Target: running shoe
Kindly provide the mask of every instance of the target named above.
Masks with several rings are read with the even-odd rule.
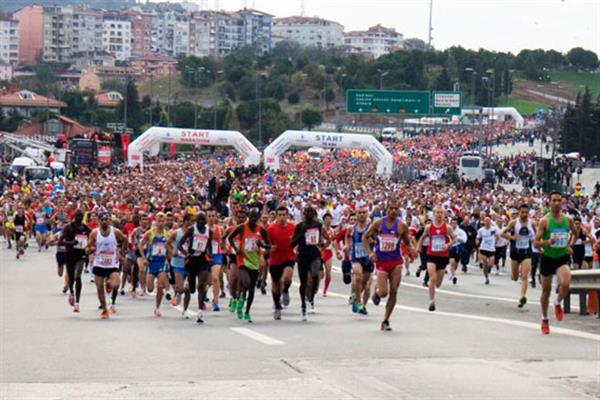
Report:
[[[220,310],[219,304],[215,303],[213,303],[212,306],[212,311],[215,312],[219,312]]]
[[[410,276],[410,271],[408,265],[406,268],[405,276]]]
[[[198,310],[197,315],[196,323],[200,324],[204,323],[203,314],[201,310]]]
[[[72,307],[73,307],[75,303],[75,299],[73,294],[70,294],[68,300],[69,305]]]
[[[322,295],[322,297],[325,297],[323,298],[327,297],[327,293],[325,290]]]
[[[372,301],[375,306],[378,306],[380,304],[381,298],[378,294],[376,289],[373,294],[372,297]]]
[[[73,311],[74,313],[78,313],[80,312],[80,308],[78,304],[75,304],[73,307]]]
[[[232,298],[230,298],[229,305],[229,310],[231,313],[235,312],[236,308],[236,300],[235,300]]]
[[[316,309],[314,304],[314,300],[310,301],[310,309],[309,313],[311,314],[315,314],[316,313]]]
[[[250,313],[246,312],[244,315],[244,320],[248,323],[252,323],[252,319]]]
[[[282,295],[282,302],[283,306],[288,306],[290,302],[290,297],[288,292],[283,292]]]
[[[114,304],[110,306],[110,311],[112,314],[116,314],[117,313],[117,309],[115,305]]]
[[[172,297],[171,293],[167,291],[165,294],[165,298],[168,302],[169,301],[173,298]]]
[[[357,313],[359,310],[358,306],[356,302],[353,302],[352,305],[352,311],[353,313]]]
[[[542,320],[541,327],[542,334],[544,334],[546,335],[550,333],[549,322],[546,318],[545,320]]]
[[[431,313],[432,312],[436,310],[435,303],[434,301],[431,301],[428,309]]]
[[[226,296],[225,292],[221,292],[219,296],[219,298],[226,298]]]
[[[65,285],[62,290],[62,293],[65,294],[66,294],[68,290],[68,286],[66,285]]]
[[[526,297],[522,297],[519,301],[518,308],[522,308],[526,303],[527,301]]]
[[[452,280],[453,285],[456,285],[457,283],[457,278],[458,277],[454,276],[453,275]]]
[[[104,312],[103,310],[100,316],[101,319],[109,319],[109,314],[108,310],[104,310]]]
[[[302,310],[301,313],[300,320],[303,322],[307,322],[308,320],[306,310]]]
[[[159,309],[155,309],[154,312],[154,316],[158,318],[162,317],[162,314]]]
[[[380,330],[383,331],[390,331],[393,329],[390,326],[389,321],[386,320],[381,323]]]
[[[190,318],[187,312],[187,310],[183,310],[181,315],[182,319],[186,320]]]
[[[125,290],[122,288],[120,291],[120,295],[123,296],[125,295]]]
[[[564,314],[562,308],[560,304],[555,304],[554,306],[554,310],[555,316],[558,321],[562,321],[564,317]]]
[[[237,303],[236,312],[237,310],[237,317],[238,319],[242,319],[243,317],[243,311],[244,301],[242,300],[238,300]]]
[[[362,306],[359,311],[358,313],[362,315],[368,315],[368,312],[365,306]]]
[[[486,278],[485,281],[485,285],[489,285],[490,283],[490,282],[489,278]]]
[[[281,310],[279,309],[275,309],[274,312],[273,316],[275,320],[281,320]]]
[[[266,288],[266,284],[263,282],[261,282],[260,289],[262,295],[266,295],[267,293]]]
[[[418,268],[417,269],[415,273],[416,277],[419,278],[421,273],[421,269],[420,267]]]

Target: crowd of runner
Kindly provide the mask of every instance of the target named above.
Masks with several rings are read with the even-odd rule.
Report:
[[[223,305],[238,318],[250,322],[256,289],[265,295],[270,281],[274,316],[277,321],[290,303],[293,270],[297,268],[300,317],[304,322],[315,309],[316,295],[328,296],[334,259],[341,261],[343,281],[349,285],[349,304],[353,312],[367,316],[369,301],[375,306],[387,298],[381,330],[388,330],[402,276],[414,272],[428,288],[429,311],[436,311],[436,289],[445,281],[456,286],[470,262],[480,266],[484,286],[509,262],[511,278],[519,284],[514,296],[517,307],[526,307],[528,287],[541,284],[542,333],[549,333],[548,312],[553,276],[557,276],[558,292],[552,303],[556,319],[563,320],[561,302],[569,291],[571,269],[598,267],[600,248],[600,206],[597,195],[570,196],[555,192],[549,195],[532,191],[508,192],[497,186],[468,186],[447,184],[434,173],[427,179],[406,183],[384,180],[376,177],[374,161],[359,151],[340,150],[315,161],[302,152],[285,154],[280,172],[244,168],[237,156],[223,152],[181,161],[154,161],[142,172],[122,166],[113,170],[80,171],[74,178],[34,184],[23,182],[10,184],[0,198],[0,221],[7,248],[14,248],[17,260],[28,251],[45,251],[55,245],[57,269],[72,312],[80,313],[83,272],[88,271],[93,275],[103,320],[117,312],[116,301],[128,292],[132,298],[155,292],[154,315],[161,318],[163,303],[182,307],[182,318],[189,318],[193,295],[197,298],[196,321],[203,324],[207,310],[218,313]],[[419,166],[443,175],[477,136],[473,131],[458,136],[443,132],[436,136],[407,139],[389,145],[398,164],[407,159],[418,160]],[[527,156],[509,158],[505,167],[530,173]]]

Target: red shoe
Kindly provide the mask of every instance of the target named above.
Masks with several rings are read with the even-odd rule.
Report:
[[[555,316],[558,321],[562,321],[564,317],[564,314],[562,308],[560,304],[556,305],[554,307]]]
[[[80,308],[79,305],[75,305],[74,307],[73,305],[73,311],[74,313],[78,313],[80,312]]]
[[[549,322],[548,320],[542,320],[541,327],[541,329],[542,333],[546,335],[550,333]]]
[[[108,319],[109,317],[109,312],[106,310],[102,312],[100,318],[103,319]]]
[[[154,316],[158,318],[162,317],[162,313],[158,310],[154,310]]]

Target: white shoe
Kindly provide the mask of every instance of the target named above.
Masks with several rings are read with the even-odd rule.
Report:
[[[197,318],[196,322],[200,324],[203,323],[204,323],[203,314],[201,310],[198,310],[197,314]]]
[[[316,313],[316,309],[314,305],[314,303],[310,303],[310,307],[309,312],[310,314],[314,314]]]
[[[187,312],[187,310],[183,310],[181,315],[182,319],[186,320],[190,318]]]
[[[300,321],[301,320],[303,322],[307,322],[308,320],[307,316],[306,311],[301,311]]]

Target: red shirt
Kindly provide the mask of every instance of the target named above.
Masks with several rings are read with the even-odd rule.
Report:
[[[275,248],[271,249],[269,259],[268,261],[271,266],[282,264],[287,261],[295,261],[295,254],[291,245],[291,240],[293,236],[295,227],[294,223],[289,223],[282,227],[279,223],[274,223],[267,228],[267,235],[271,243]]]

